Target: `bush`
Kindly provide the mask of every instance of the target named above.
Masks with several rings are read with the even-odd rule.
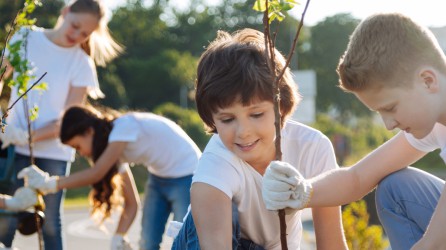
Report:
[[[359,201],[351,203],[345,207],[342,213],[342,217],[345,235],[349,249],[354,250],[361,250],[365,249],[372,250],[380,250],[385,249],[389,246],[389,242],[383,238],[383,230],[381,226],[375,225],[369,225],[369,215],[367,211],[366,203],[363,199]]]
[[[203,123],[197,112],[195,110],[182,108],[175,104],[171,103],[166,103],[156,107],[153,112],[157,114],[161,115],[170,119],[177,123],[191,138],[198,146],[202,151],[207,143],[211,135],[206,134]]]

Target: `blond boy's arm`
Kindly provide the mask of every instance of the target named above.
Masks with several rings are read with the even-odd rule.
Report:
[[[418,150],[409,144],[403,133],[398,134],[351,167],[346,167],[333,170],[314,178],[310,180],[313,186],[313,195],[307,207],[335,206],[349,203],[361,198],[372,190],[384,177],[413,163],[425,155],[426,153]]]

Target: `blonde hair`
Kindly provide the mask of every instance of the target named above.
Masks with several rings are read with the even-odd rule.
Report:
[[[405,86],[409,87],[415,71],[422,65],[429,65],[440,70],[445,71],[446,67],[444,54],[432,32],[428,29],[416,23],[408,17],[398,13],[380,13],[371,16],[362,21],[353,32],[346,50],[338,65],[337,71],[340,78],[339,85],[342,89],[351,92],[356,92],[371,88],[375,88]]]
[[[72,0],[67,6],[72,13],[87,13],[95,15],[99,17],[99,23],[98,27],[85,42],[81,44],[82,49],[93,59],[96,65],[104,66],[123,52],[123,46],[116,42],[111,35],[107,25],[108,21],[106,17],[106,7],[102,0]],[[63,19],[61,15],[55,27],[59,26]]]

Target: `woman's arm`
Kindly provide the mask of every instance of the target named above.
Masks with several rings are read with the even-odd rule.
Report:
[[[335,250],[348,249],[345,237],[343,231],[341,211],[340,207],[323,207],[319,208],[312,208],[313,222],[315,228],[316,242],[318,250],[324,250],[331,249]]]
[[[389,174],[401,169],[413,163],[425,155],[426,153],[418,150],[409,144],[403,133],[399,133],[391,139],[368,155],[353,166],[348,168],[344,167],[320,175],[310,180],[313,186],[313,195],[309,202],[308,207],[335,206],[352,202],[361,198],[373,189],[378,183],[382,179]]]
[[[32,136],[33,142],[36,142],[56,138],[59,136],[60,131],[61,121],[59,120],[55,120],[45,126],[34,131]],[[71,106],[75,105],[84,104],[87,92],[87,87],[70,87],[69,93],[66,101],[64,110],[66,110]]]
[[[206,250],[223,250],[232,249],[232,203],[228,196],[216,188],[204,183],[194,183],[191,188],[191,208],[192,214],[197,231],[201,249]]]
[[[93,184],[101,180],[110,169],[120,158],[128,142],[110,142],[93,167],[88,169],[83,170],[72,174],[66,177],[59,177],[57,183],[57,187],[60,191],[60,189],[73,188],[85,186]]]
[[[133,222],[136,216],[140,202],[139,195],[135,183],[132,173],[128,166],[125,166],[125,172],[120,173],[122,180],[122,191],[124,198],[124,208],[122,213],[116,230],[116,234],[125,235]]]

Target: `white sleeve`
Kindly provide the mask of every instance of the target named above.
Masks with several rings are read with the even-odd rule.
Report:
[[[118,118],[113,122],[113,127],[108,140],[110,142],[120,141],[121,142],[132,142],[137,140],[140,129],[138,124],[137,124],[135,119],[131,119],[131,117],[127,116],[122,116]]]
[[[404,132],[400,132],[398,133],[403,133],[410,144],[417,149],[424,152],[430,152],[440,147],[438,144],[435,127],[434,128],[425,138],[419,139],[415,138],[412,134]]]
[[[238,173],[234,166],[232,165],[222,157],[212,153],[205,153],[201,157],[198,164],[197,168],[194,174],[192,183],[200,182],[205,183],[214,187],[220,190],[226,194],[230,199],[235,195],[240,188],[240,181],[238,181],[240,178]]]

